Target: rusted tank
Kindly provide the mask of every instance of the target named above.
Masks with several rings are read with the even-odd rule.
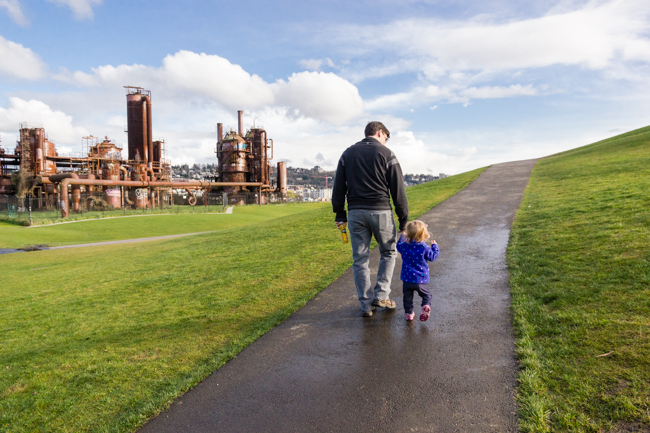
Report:
[[[250,145],[238,134],[231,130],[220,144],[219,169],[222,181],[227,182],[245,182],[248,171],[248,158],[250,154]]]
[[[56,147],[54,143],[44,138],[43,144],[43,148],[44,166],[43,174],[47,175],[51,175],[57,172],[55,160],[51,158],[55,158],[59,155],[56,151]]]
[[[135,205],[136,208],[145,208],[149,206],[149,193],[147,188],[138,188],[136,189],[131,189],[131,200]],[[131,181],[143,181],[141,182],[151,181],[150,170],[145,164],[142,163],[138,164],[134,164],[131,168]]]
[[[104,191],[104,200],[110,205],[114,208],[120,208],[122,201],[122,195],[121,188],[117,187],[107,187]]]
[[[102,171],[101,178],[105,180],[120,181],[120,168],[121,166],[118,161],[104,160],[102,163]],[[104,200],[114,208],[120,208],[122,204],[122,191],[120,187],[106,187],[104,190]]]
[[[248,179],[251,181],[261,182],[265,185],[270,185],[270,164],[269,147],[266,130],[259,128],[252,128],[246,138],[252,143],[251,177]]]
[[[106,136],[102,142],[97,143],[89,148],[88,155],[89,158],[105,159],[110,160],[121,160],[122,158],[121,153],[122,149]],[[89,139],[89,138],[97,140],[95,137],[84,137],[84,139]]]
[[[147,163],[153,160],[152,131],[152,124],[150,91],[137,87],[127,87],[127,117],[128,139],[128,159],[134,161],[140,161]]]
[[[162,158],[162,146],[163,142],[159,140],[155,140],[157,141],[153,141],[153,154],[152,158],[153,166],[158,168]]]
[[[135,188],[134,190],[135,200],[135,204],[136,208],[144,208],[148,207],[149,203],[149,189],[147,188]]]
[[[217,153],[219,165],[220,180],[224,182],[247,182],[249,169],[248,164],[251,152],[251,147],[241,135],[231,130],[217,146]],[[239,186],[224,187],[224,192],[231,196],[235,195],[243,189]],[[240,198],[234,203],[240,205],[245,204],[244,199]]]
[[[48,140],[43,128],[37,127],[30,127],[26,124],[21,124],[20,133],[20,138],[17,145],[17,152],[21,155],[20,168],[36,175],[51,175],[56,173],[56,163],[51,158],[58,156],[55,147],[54,143]]]

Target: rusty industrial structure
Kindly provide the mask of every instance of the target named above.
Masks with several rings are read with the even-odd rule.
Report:
[[[218,160],[219,181],[233,183],[241,183],[250,182],[262,184],[260,201],[265,202],[268,198],[268,193],[275,191],[281,198],[286,197],[287,187],[286,162],[279,162],[277,168],[277,187],[273,188],[271,181],[272,167],[270,162],[273,158],[273,140],[267,137],[267,131],[260,127],[253,127],[244,132],[243,117],[243,111],[238,111],[238,131],[231,129],[224,137],[223,123],[217,123],[217,141],[216,153]],[[234,194],[247,188],[245,186],[224,187],[225,193]]]
[[[20,125],[19,137],[13,155],[0,148],[0,194],[37,197],[39,209],[60,209],[62,218],[80,210],[82,191],[86,194],[100,195],[102,203],[113,208],[150,208],[173,204],[173,190],[184,189],[189,195],[188,204],[195,205],[197,201],[195,192],[202,189],[205,202],[210,191],[222,191],[232,198],[228,204],[246,204],[240,193],[254,193],[258,204],[266,203],[272,193],[281,198],[286,196],[286,163],[279,162],[277,174],[277,189],[271,185],[271,161],[273,157],[273,140],[268,138],[265,129],[253,127],[243,134],[243,112],[239,111],[239,130],[229,132],[223,137],[223,124],[218,124],[217,158],[219,163],[218,178],[213,181],[172,181],[171,163],[165,157],[165,141],[153,139],[151,92],[139,87],[126,86],[128,150],[125,158],[121,147],[107,137],[102,139],[92,136],[82,138],[83,157],[60,156],[43,128],[24,123]]]

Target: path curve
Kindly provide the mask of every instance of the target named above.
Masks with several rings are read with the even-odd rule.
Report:
[[[509,311],[510,299],[505,254],[511,225],[536,160],[492,165],[465,189],[422,216],[440,245],[440,258],[431,266],[432,314],[429,322],[405,324],[402,305],[399,258],[392,283],[392,297],[398,304],[397,311],[379,310],[371,318],[362,318],[356,298],[351,269],[280,325],[263,336],[142,428],[140,432],[409,432],[517,432],[517,418],[514,398],[517,367]],[[379,254],[376,248],[371,255],[371,269],[376,272]]]

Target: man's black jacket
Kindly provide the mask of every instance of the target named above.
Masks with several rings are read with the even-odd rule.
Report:
[[[392,151],[374,138],[368,137],[344,151],[339,161],[334,184],[332,200],[333,210],[336,214],[335,221],[346,222],[345,202],[347,193],[348,210],[357,209],[391,210],[390,198],[392,198],[399,221],[399,229],[403,230],[408,218],[408,204],[400,164]]]

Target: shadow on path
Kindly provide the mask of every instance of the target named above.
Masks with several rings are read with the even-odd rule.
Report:
[[[511,225],[536,160],[493,165],[465,189],[419,218],[427,223],[441,249],[440,258],[431,265],[432,313],[428,322],[417,321],[409,324],[404,321],[399,274],[401,263],[399,259],[394,273],[391,297],[399,304],[396,310],[379,310],[371,318],[362,318],[356,298],[351,269],[280,325],[266,334],[143,427],[142,432],[409,432],[517,432],[517,421],[514,397],[517,370],[509,311],[510,299],[505,254]],[[377,248],[371,254],[371,268],[376,273],[379,254]]]

